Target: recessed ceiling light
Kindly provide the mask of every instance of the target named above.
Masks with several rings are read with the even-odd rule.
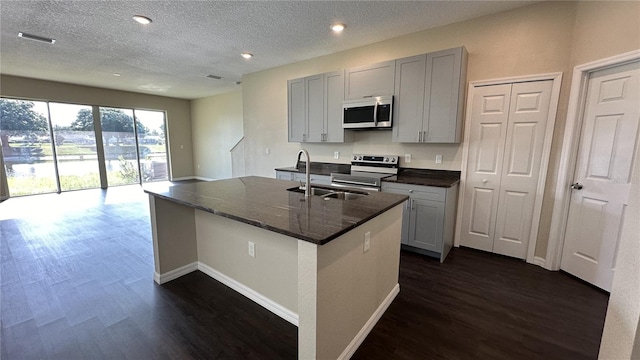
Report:
[[[242,54],[241,52],[241,56],[246,59],[249,59],[253,57],[253,54],[247,52],[243,52]]]
[[[150,24],[153,21],[148,17],[140,15],[136,15],[132,18],[137,22],[144,25]]]
[[[122,75],[119,73],[113,73],[113,76],[119,77]]]
[[[338,33],[343,31],[346,27],[346,25],[342,23],[335,23],[330,26],[331,30]]]
[[[51,44],[55,44],[56,40],[52,38],[49,38],[31,34],[28,34],[23,32],[19,32],[18,35],[19,37],[32,40],[43,42]]]

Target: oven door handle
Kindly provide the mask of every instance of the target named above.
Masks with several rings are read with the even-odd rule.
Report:
[[[379,192],[380,190],[378,188],[374,187],[373,188],[371,184],[366,183],[351,181],[345,181],[335,182],[335,181],[331,183],[331,186],[336,187],[344,187],[342,188],[356,187],[360,188],[364,190],[373,191]]]
[[[377,127],[377,121],[378,111],[379,101],[376,100],[374,108],[373,120],[374,122],[374,127]]]

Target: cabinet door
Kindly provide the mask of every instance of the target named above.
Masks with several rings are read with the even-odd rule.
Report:
[[[445,203],[437,201],[419,199],[411,197],[410,202],[411,213],[410,218],[408,245],[439,253],[442,252],[443,226],[444,221]]]
[[[423,115],[425,84],[426,54],[396,60],[395,81],[395,92],[392,137],[392,142],[401,142],[410,143],[420,142],[423,128]]]
[[[342,106],[344,99],[344,71],[325,73],[325,91],[324,95],[325,109],[325,142],[336,142],[340,143],[345,141],[344,131],[342,124],[342,116],[343,110]]]
[[[409,221],[411,209],[409,208],[410,200],[407,200],[404,205],[403,210],[402,223],[402,227],[401,244],[409,245]],[[383,184],[382,191],[392,193],[403,195],[409,195],[409,191],[405,189],[400,189],[387,186]]]
[[[288,89],[288,142],[303,142],[306,134],[306,104],[305,85],[304,78],[300,78],[287,81]]]
[[[322,142],[324,135],[324,121],[325,117],[324,110],[324,77],[321,73],[320,75],[311,76],[305,78],[306,104],[307,135],[305,141],[308,142]]]
[[[388,95],[393,95],[394,90],[395,60],[375,64],[347,69],[345,75],[345,99],[360,99],[366,97]]]
[[[437,143],[460,143],[462,126],[462,112],[465,92],[467,54],[465,48],[461,47],[427,54],[426,62],[425,95],[423,117],[425,125],[423,131],[427,131],[423,136],[424,142]]]

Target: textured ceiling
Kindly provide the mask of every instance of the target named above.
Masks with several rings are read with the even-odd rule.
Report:
[[[345,50],[430,28],[506,10],[529,4],[534,1],[256,1],[14,1],[0,0],[0,73],[41,79],[190,99],[214,95],[232,90],[245,74]],[[18,38],[18,31],[57,39],[54,45]],[[342,35],[331,34],[329,24],[342,21],[348,26]],[[153,24],[143,26],[131,20],[136,13],[153,18]],[[245,51],[253,53],[255,57],[247,61],[238,55]],[[222,80],[207,79],[208,74],[223,76]]]

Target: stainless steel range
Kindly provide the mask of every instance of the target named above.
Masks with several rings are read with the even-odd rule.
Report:
[[[354,154],[351,163],[351,174],[331,173],[331,186],[359,188],[370,191],[380,191],[381,187],[381,182],[383,178],[398,174],[399,162],[399,157],[391,155],[374,155]]]

